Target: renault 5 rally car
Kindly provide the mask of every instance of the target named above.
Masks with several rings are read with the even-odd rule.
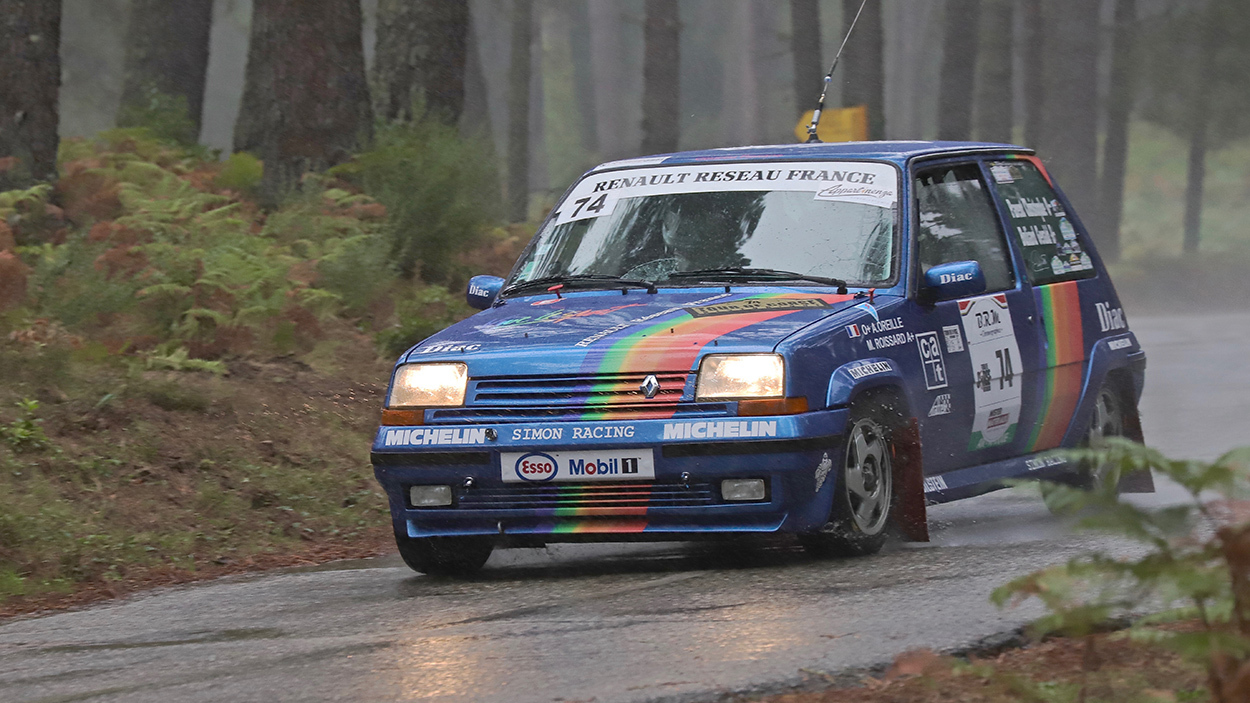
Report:
[[[556,541],[680,540],[747,533],[791,533],[815,553],[856,555],[877,552],[893,525],[913,539],[927,539],[925,506],[993,491],[1006,479],[1030,476],[1079,480],[1089,470],[1046,452],[1112,435],[1141,438],[1137,410],[1146,360],[1084,225],[1031,150],[1006,145],[931,142],[791,145],[690,152],[603,164],[576,181],[547,218],[507,279],[480,275],[470,281],[466,298],[481,312],[423,341],[399,358],[370,457],[387,495],[399,552],[414,570],[434,574],[464,574],[481,567],[496,546],[537,546]]]

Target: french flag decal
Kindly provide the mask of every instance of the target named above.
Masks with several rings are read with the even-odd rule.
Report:
[[[853,324],[846,327],[848,334],[849,338],[857,338],[861,336],[859,324]]]

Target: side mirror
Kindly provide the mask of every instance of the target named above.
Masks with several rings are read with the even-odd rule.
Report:
[[[499,294],[504,283],[504,279],[496,276],[480,275],[470,279],[466,293],[466,300],[469,306],[479,310],[486,310],[492,305]]]
[[[946,263],[931,267],[924,275],[924,285],[920,293],[920,301],[929,304],[942,300],[948,300],[976,295],[986,290],[986,283],[984,275],[978,262],[969,260]]]

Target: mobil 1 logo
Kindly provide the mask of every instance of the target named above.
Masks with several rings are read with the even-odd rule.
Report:
[[[948,380],[939,338],[936,332],[927,332],[916,335],[916,341],[924,370],[927,390],[935,390],[948,387]]]

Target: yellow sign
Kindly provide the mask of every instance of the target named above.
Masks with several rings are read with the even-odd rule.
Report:
[[[867,105],[859,105],[854,107],[824,110],[817,132],[819,139],[824,142],[866,141],[868,137],[867,116]],[[795,133],[800,142],[807,142],[808,130],[814,111],[808,110],[802,117],[796,127]]]

